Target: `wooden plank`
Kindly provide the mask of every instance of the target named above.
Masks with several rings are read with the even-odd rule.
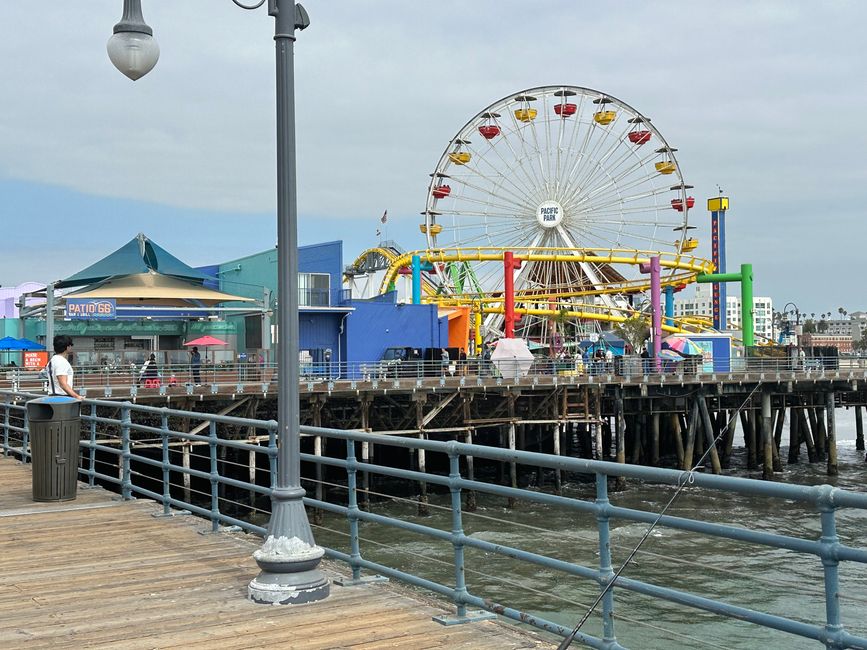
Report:
[[[4,533],[0,543],[0,647],[61,647],[110,646],[132,648],[202,647],[230,648],[275,646],[300,649],[405,647],[408,638],[414,648],[445,648],[508,649],[527,647],[525,637],[502,625],[477,624],[448,629],[433,622],[430,616],[445,611],[421,602],[390,585],[365,585],[349,588],[333,587],[329,600],[297,607],[272,607],[255,604],[246,599],[247,583],[259,571],[251,555],[261,542],[253,536],[207,533],[209,522],[192,517],[154,518],[160,507],[144,500],[115,503],[116,495],[103,490],[85,490],[81,502],[35,504],[29,497],[29,467],[0,459],[0,504]],[[322,564],[333,577],[333,564]]]

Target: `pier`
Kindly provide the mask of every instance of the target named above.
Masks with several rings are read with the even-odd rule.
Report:
[[[257,571],[252,555],[260,539],[232,532],[212,533],[204,519],[181,515],[161,517],[162,508],[150,500],[125,500],[102,488],[81,489],[75,501],[36,503],[30,497],[30,468],[10,458],[0,458],[0,519],[4,532],[0,545],[0,646],[18,648],[111,646],[129,648],[213,648],[278,647],[300,649],[348,648],[369,650],[400,647],[498,650],[554,647],[527,633],[494,621],[480,621],[471,626],[442,626],[431,619],[446,614],[446,609],[392,584],[376,583],[334,588],[328,601],[295,608],[265,607],[246,600],[247,582]],[[346,579],[347,572],[331,562],[326,569],[332,581]]]

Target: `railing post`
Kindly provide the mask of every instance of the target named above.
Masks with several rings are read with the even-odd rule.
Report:
[[[29,454],[28,450],[29,444],[29,415],[27,410],[25,408],[23,422],[23,427],[24,431],[22,435],[21,462],[26,464]]]
[[[10,418],[9,395],[4,395],[4,415],[3,438],[3,456],[8,458],[9,452],[9,434]]]
[[[171,496],[170,483],[170,476],[169,435],[168,416],[164,408],[161,417],[161,435],[162,457],[163,495],[163,514],[167,516],[171,514],[170,500]]]
[[[596,473],[596,503],[598,507],[596,515],[599,539],[599,581],[601,589],[606,589],[614,574],[611,563],[610,540],[610,527],[609,518],[606,509],[609,504],[608,493],[608,478],[606,474]],[[603,640],[612,645],[616,640],[614,630],[614,599],[613,586],[605,594],[602,600]]]
[[[132,498],[130,463],[130,435],[131,413],[131,404],[125,401],[121,406],[121,490],[123,499],[127,500]]]
[[[358,581],[361,577],[361,568],[358,563],[361,558],[359,537],[357,483],[357,476],[355,446],[355,440],[347,440],[347,479],[348,501],[348,514],[350,533],[350,564],[352,572],[352,581]]]
[[[450,487],[451,499],[452,531],[452,540],[454,551],[455,591],[453,599],[457,609],[456,613],[459,618],[465,618],[467,614],[466,604],[463,600],[467,593],[465,574],[462,516],[461,490],[457,483],[460,479],[459,456],[456,452],[449,453],[450,471],[449,477],[451,481]]]
[[[840,615],[840,601],[838,568],[839,562],[834,556],[833,550],[839,541],[836,530],[835,509],[829,498],[821,498],[818,504],[820,511],[822,534],[820,541],[825,548],[822,558],[824,577],[826,620],[825,630],[831,638],[843,631]],[[832,649],[845,647],[829,639],[825,648]],[[830,494],[832,488],[824,485],[823,490],[827,490],[826,496]]]
[[[217,422],[212,419],[209,423],[209,446],[210,468],[211,498],[211,514],[212,532],[218,532],[219,528],[219,470],[217,456],[217,448],[218,444],[217,431]]]
[[[95,404],[91,404],[90,415],[91,415],[90,430],[90,446],[88,456],[88,463],[89,467],[88,476],[88,483],[90,487],[95,487],[95,481],[96,449],[97,421],[97,407]]]

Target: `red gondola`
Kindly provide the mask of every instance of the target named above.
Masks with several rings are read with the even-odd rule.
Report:
[[[577,111],[577,105],[573,103],[561,103],[554,105],[554,110],[556,114],[562,117],[568,117],[574,115]]]
[[[651,139],[651,132],[647,130],[642,130],[638,129],[640,130],[635,130],[628,133],[628,138],[631,143],[638,145],[643,145]]]
[[[671,204],[672,208],[679,212],[683,212],[683,204],[682,199],[678,198],[671,200]],[[686,200],[686,205],[688,209],[692,209],[695,204],[695,198],[689,195]]]
[[[440,185],[432,189],[432,194],[435,198],[440,199],[447,197],[450,193],[451,189],[449,185]]]
[[[496,125],[492,124],[486,124],[478,127],[479,132],[484,138],[489,140],[495,137],[500,134],[500,127]]]

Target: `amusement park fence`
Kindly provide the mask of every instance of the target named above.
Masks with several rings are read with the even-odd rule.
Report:
[[[867,639],[847,632],[841,622],[840,562],[867,563],[867,549],[849,546],[838,535],[838,511],[849,509],[867,510],[867,495],[826,486],[803,486],[572,458],[468,444],[302,426],[302,433],[330,441],[330,449],[343,448],[337,458],[303,453],[301,461],[329,471],[332,501],[305,498],[306,505],[345,520],[349,552],[326,548],[326,556],[349,566],[354,581],[366,571],[409,583],[448,599],[455,605],[455,621],[467,618],[469,608],[479,608],[564,637],[571,630],[536,613],[496,600],[466,580],[475,551],[507,562],[528,563],[562,575],[561,583],[575,579],[604,590],[614,576],[610,533],[613,520],[650,525],[658,519],[655,512],[618,506],[609,499],[609,478],[622,476],[639,483],[648,491],[661,489],[659,484],[714,491],[736,498],[766,499],[780,507],[793,502],[815,514],[822,533],[782,534],[676,516],[661,516],[658,527],[805,555],[820,567],[824,578],[824,622],[789,618],[629,577],[619,577],[600,602],[601,637],[581,632],[575,638],[592,648],[622,649],[615,636],[615,601],[622,590],[809,639],[830,648],[867,648]],[[89,484],[113,485],[125,499],[144,497],[161,503],[167,516],[177,508],[210,520],[214,533],[229,525],[261,536],[267,531],[253,520],[263,521],[274,480],[277,459],[276,422],[86,399],[83,408],[78,475]],[[590,517],[597,523],[598,565],[591,566],[480,538],[465,532],[463,497],[471,493],[561,508],[577,517]],[[450,526],[440,528],[411,520],[362,510],[358,501],[368,499],[358,473],[437,485],[449,494]],[[364,557],[360,525],[384,526],[419,535],[430,546],[439,546],[453,569],[453,580],[445,584]],[[596,499],[581,499],[516,488],[474,479],[471,468],[480,458],[595,476]],[[29,461],[30,435],[25,404],[33,395],[1,391],[3,455]],[[438,457],[446,471],[430,473],[358,461],[358,445],[374,445]],[[219,438],[218,425],[256,430],[268,439],[264,445]],[[180,448],[193,444],[208,449],[198,468],[178,463]],[[248,455],[262,462],[252,464],[256,472],[244,479],[247,466],[231,459]],[[845,539],[858,539],[860,532],[842,531]],[[192,478],[194,489],[184,485],[184,477]],[[200,434],[178,431],[185,423],[188,428]],[[585,612],[575,611],[576,621]]]

